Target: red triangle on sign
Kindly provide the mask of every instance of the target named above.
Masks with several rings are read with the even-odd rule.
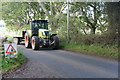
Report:
[[[7,53],[16,53],[16,51],[12,45],[10,44],[7,49],[6,52]],[[7,51],[11,48],[13,50],[9,51]]]

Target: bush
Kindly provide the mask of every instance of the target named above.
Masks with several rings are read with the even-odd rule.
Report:
[[[17,58],[13,58],[7,59],[9,58],[3,58],[2,61],[2,72],[5,72],[18,66],[24,63],[25,59],[26,59],[24,55],[19,51],[17,55]]]
[[[78,35],[71,36],[71,41],[70,42],[72,43],[84,45],[90,45],[95,44],[107,46],[116,45],[118,44],[118,36],[117,35],[113,35],[108,33],[106,33],[101,35],[99,34],[95,34],[83,35],[81,33],[78,37]],[[64,41],[68,41],[66,40],[64,39]],[[62,40],[63,40],[63,39],[62,38]]]
[[[96,54],[100,55],[107,56],[115,58],[118,58],[118,49],[113,46],[108,46],[110,47],[99,45],[94,45],[96,44],[90,45],[82,45],[71,43],[64,42],[60,42],[60,46],[61,48],[66,50],[75,51],[83,53],[92,54]]]

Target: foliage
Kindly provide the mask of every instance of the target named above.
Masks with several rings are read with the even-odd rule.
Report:
[[[20,2],[22,3],[14,2],[15,3],[5,2],[7,3],[3,3],[3,18],[6,22],[8,24],[13,26],[14,25],[15,25],[15,29],[19,28],[24,25],[28,20],[37,19],[47,19],[49,20],[49,24],[52,30],[56,31],[57,28],[57,30],[62,26],[66,26],[66,22],[63,23],[65,24],[60,23],[66,19],[66,8],[67,6],[65,2]],[[70,25],[72,25],[70,31],[72,28],[72,27],[76,27],[75,29],[79,30],[80,29],[86,34],[87,34],[86,29],[87,28],[91,29],[92,33],[95,34],[96,29],[101,30],[99,31],[104,32],[104,30],[106,30],[107,17],[104,3],[90,2],[87,3],[83,2],[78,2],[74,3],[70,3],[70,14],[71,16],[70,21],[71,21]],[[63,18],[60,16],[64,16]],[[10,27],[11,29],[13,28],[11,27]],[[73,22],[75,23],[72,23]]]
[[[3,8],[2,12],[3,16],[2,14],[3,20],[5,20],[5,21],[8,25],[12,25],[23,26],[21,25],[25,24],[26,19],[26,15],[25,15],[27,12],[26,7],[27,9],[26,3],[17,2],[11,3],[13,2],[4,2],[2,6],[2,10]]]
[[[105,11],[106,8],[104,4],[104,2],[92,2],[84,3],[86,2],[83,2],[79,3],[72,3],[71,10],[71,11],[73,15],[74,16],[79,19],[80,23],[82,23],[85,25],[81,26],[85,29],[87,26],[90,30],[91,28],[91,33],[94,34],[95,34],[97,27],[98,29],[98,26],[100,31],[101,29],[102,33],[105,28],[106,22],[107,24],[107,20],[106,9]]]
[[[62,3],[52,2],[51,3],[45,2],[12,2],[14,3],[8,2],[4,2],[3,5],[3,11],[2,9],[3,18],[7,24],[7,25],[11,25],[12,26],[9,28],[13,29],[17,30],[19,28],[25,28],[22,26],[25,26],[26,22],[30,21],[28,20],[37,19],[48,19],[50,24],[49,24],[52,30],[53,29],[58,28],[57,25],[57,24],[60,20],[59,19],[61,16],[62,12],[64,9],[66,5],[67,4],[65,4],[61,2]],[[13,28],[12,27],[13,25],[15,27]]]
[[[19,51],[17,57],[18,58],[13,58],[7,59],[9,58],[3,58],[2,61],[2,72],[5,72],[9,70],[19,66],[24,63],[25,59],[26,59],[24,55]]]
[[[94,45],[81,45],[73,43],[61,42],[60,44],[61,48],[65,49],[66,50],[75,51],[84,53],[95,54],[106,56],[113,57],[114,58],[118,58],[118,48],[114,46],[108,46],[98,45],[92,44]]]

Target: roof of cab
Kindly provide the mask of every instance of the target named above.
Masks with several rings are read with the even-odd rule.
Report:
[[[48,22],[48,20],[44,20],[40,19],[42,20],[36,19],[34,20],[29,21],[32,22],[40,22],[38,21]]]

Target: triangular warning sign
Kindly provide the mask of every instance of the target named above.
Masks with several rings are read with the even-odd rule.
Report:
[[[6,52],[7,53],[16,53],[16,51],[12,45],[10,44],[7,49]]]

